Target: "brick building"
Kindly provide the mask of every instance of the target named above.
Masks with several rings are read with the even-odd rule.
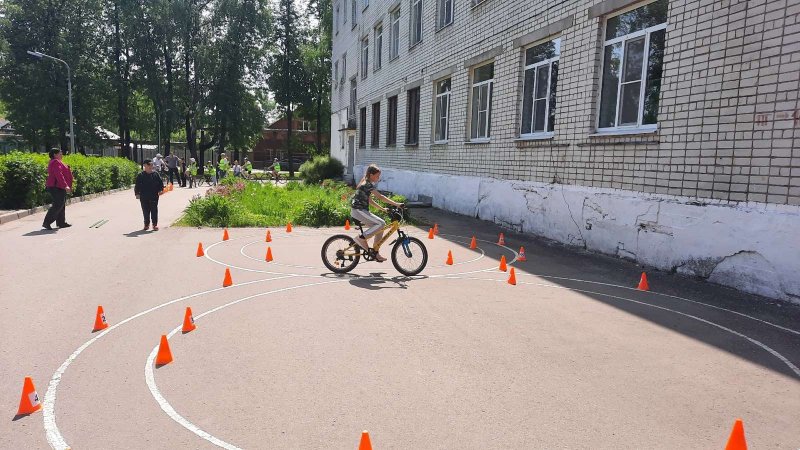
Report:
[[[284,116],[276,121],[263,130],[261,139],[256,143],[251,154],[253,164],[256,169],[261,169],[272,164],[273,160],[277,158],[281,161],[287,161],[287,153],[288,121]],[[293,158],[298,162],[310,158],[307,149],[315,145],[316,141],[316,128],[314,122],[300,118],[293,120],[292,136],[297,136],[297,144],[293,149]],[[330,144],[330,136],[322,134],[322,148],[327,148]]]
[[[772,297],[800,300],[800,119],[800,2],[796,0],[660,0],[656,1],[448,0],[334,0],[332,154],[342,160],[352,175],[359,176],[369,162],[383,167],[383,188],[407,195],[432,197],[434,206],[492,221],[514,229]]]

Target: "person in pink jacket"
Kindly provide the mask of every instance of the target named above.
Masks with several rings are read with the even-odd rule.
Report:
[[[48,176],[46,182],[46,189],[51,195],[53,200],[52,204],[45,217],[42,227],[49,230],[52,229],[51,224],[55,221],[59,228],[66,228],[72,226],[65,220],[65,206],[67,194],[72,192],[73,176],[69,167],[61,161],[63,157],[61,150],[56,148],[49,150],[50,161],[48,165]]]

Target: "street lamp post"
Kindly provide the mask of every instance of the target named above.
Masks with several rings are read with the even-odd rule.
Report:
[[[64,60],[36,51],[27,51],[28,54],[39,59],[44,58],[48,58],[62,63],[66,66],[68,74],[68,95],[69,109],[70,141],[71,153],[75,153],[74,131],[73,124],[74,121],[73,116],[72,97],[71,82],[71,72],[70,67]]]

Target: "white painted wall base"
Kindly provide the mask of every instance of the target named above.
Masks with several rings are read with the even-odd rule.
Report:
[[[448,175],[383,168],[380,188],[404,195],[414,201],[420,195],[432,197],[434,207],[494,222],[506,227],[595,251],[628,259],[663,270],[695,276],[747,292],[800,303],[800,207],[762,204],[728,204],[720,202],[608,189]],[[356,179],[362,178],[366,166],[355,166]]]

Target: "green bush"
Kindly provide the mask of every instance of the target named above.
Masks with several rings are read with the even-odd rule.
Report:
[[[46,154],[13,152],[5,155],[0,155],[0,207],[9,209],[30,208],[50,202],[50,197],[45,192],[45,185],[49,160]],[[133,184],[139,171],[137,164],[124,158],[100,157],[89,157],[78,154],[65,156],[63,162],[70,167],[73,174],[73,196],[79,196],[129,186]]]
[[[341,224],[350,217],[350,211],[347,207],[325,199],[321,198],[304,202],[301,210],[294,220],[296,224],[305,226],[318,227]]]
[[[307,184],[318,184],[324,180],[331,179],[341,178],[344,171],[344,165],[337,159],[326,155],[315,157],[305,162],[300,166],[299,171],[301,176]]]
[[[186,210],[185,220],[192,225],[197,226],[225,227],[234,225],[239,214],[236,202],[228,197],[220,195],[210,195],[204,198],[196,198],[192,200]]]

